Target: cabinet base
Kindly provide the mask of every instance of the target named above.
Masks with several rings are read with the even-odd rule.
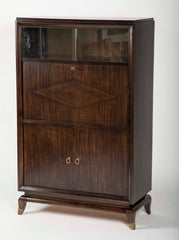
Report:
[[[78,202],[60,199],[51,198],[36,196],[30,196],[24,195],[20,197],[18,201],[19,205],[18,214],[20,215],[24,212],[26,205],[27,202],[32,202],[41,203],[61,205],[72,206],[76,206],[86,208],[90,208],[102,210],[106,210],[116,212],[124,213],[126,214],[130,229],[133,230],[136,228],[135,221],[135,217],[137,209],[138,210],[144,206],[146,212],[149,214],[151,213],[151,196],[147,194],[135,204],[128,207],[113,206],[88,203],[86,202]]]

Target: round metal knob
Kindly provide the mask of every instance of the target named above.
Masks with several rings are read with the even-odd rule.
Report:
[[[68,157],[66,159],[66,164],[70,165],[69,164],[71,163],[71,159],[72,158]]]
[[[76,158],[75,160],[75,164],[78,165],[80,164],[80,158]]]

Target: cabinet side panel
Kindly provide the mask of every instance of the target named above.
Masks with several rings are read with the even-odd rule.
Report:
[[[22,104],[23,106],[22,97],[22,83],[21,64],[21,47],[20,40],[21,30],[16,20],[16,85],[17,103],[17,137],[18,159],[18,188],[20,188],[23,184],[23,128],[22,123],[23,109]]]
[[[154,21],[147,21],[140,23],[136,23],[135,27],[134,42],[134,80],[134,122],[133,153],[133,197],[132,202],[134,203],[142,197],[151,190],[152,156],[152,129],[153,87],[153,66],[154,44]]]

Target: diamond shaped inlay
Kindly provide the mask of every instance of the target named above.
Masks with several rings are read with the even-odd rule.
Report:
[[[111,95],[98,89],[92,87],[88,85],[81,83],[77,81],[70,81],[68,82],[67,82],[56,85],[46,88],[35,90],[34,93],[50,99],[61,104],[67,105],[72,107],[76,107],[78,108],[82,107],[96,103],[101,102],[108,100],[110,100],[114,98],[115,97]]]

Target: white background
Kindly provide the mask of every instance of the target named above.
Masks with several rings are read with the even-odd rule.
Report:
[[[179,190],[178,186],[179,180],[179,126],[179,46],[179,0],[81,0],[40,0],[13,0],[1,0],[0,9],[0,239],[5,240],[24,239],[28,240],[33,239],[79,239],[139,239],[179,239]],[[125,216],[114,213],[110,213],[49,206],[45,205],[29,203],[23,216],[17,216],[17,198],[21,194],[17,192],[17,175],[16,110],[15,45],[15,17],[32,17],[34,16],[71,17],[83,18],[88,17],[154,17],[156,25],[155,30],[155,53],[154,76],[154,106],[153,129],[153,189],[150,194],[153,198],[152,209],[152,215],[146,215],[143,210],[138,211],[136,220],[137,228],[135,231],[129,231]]]

